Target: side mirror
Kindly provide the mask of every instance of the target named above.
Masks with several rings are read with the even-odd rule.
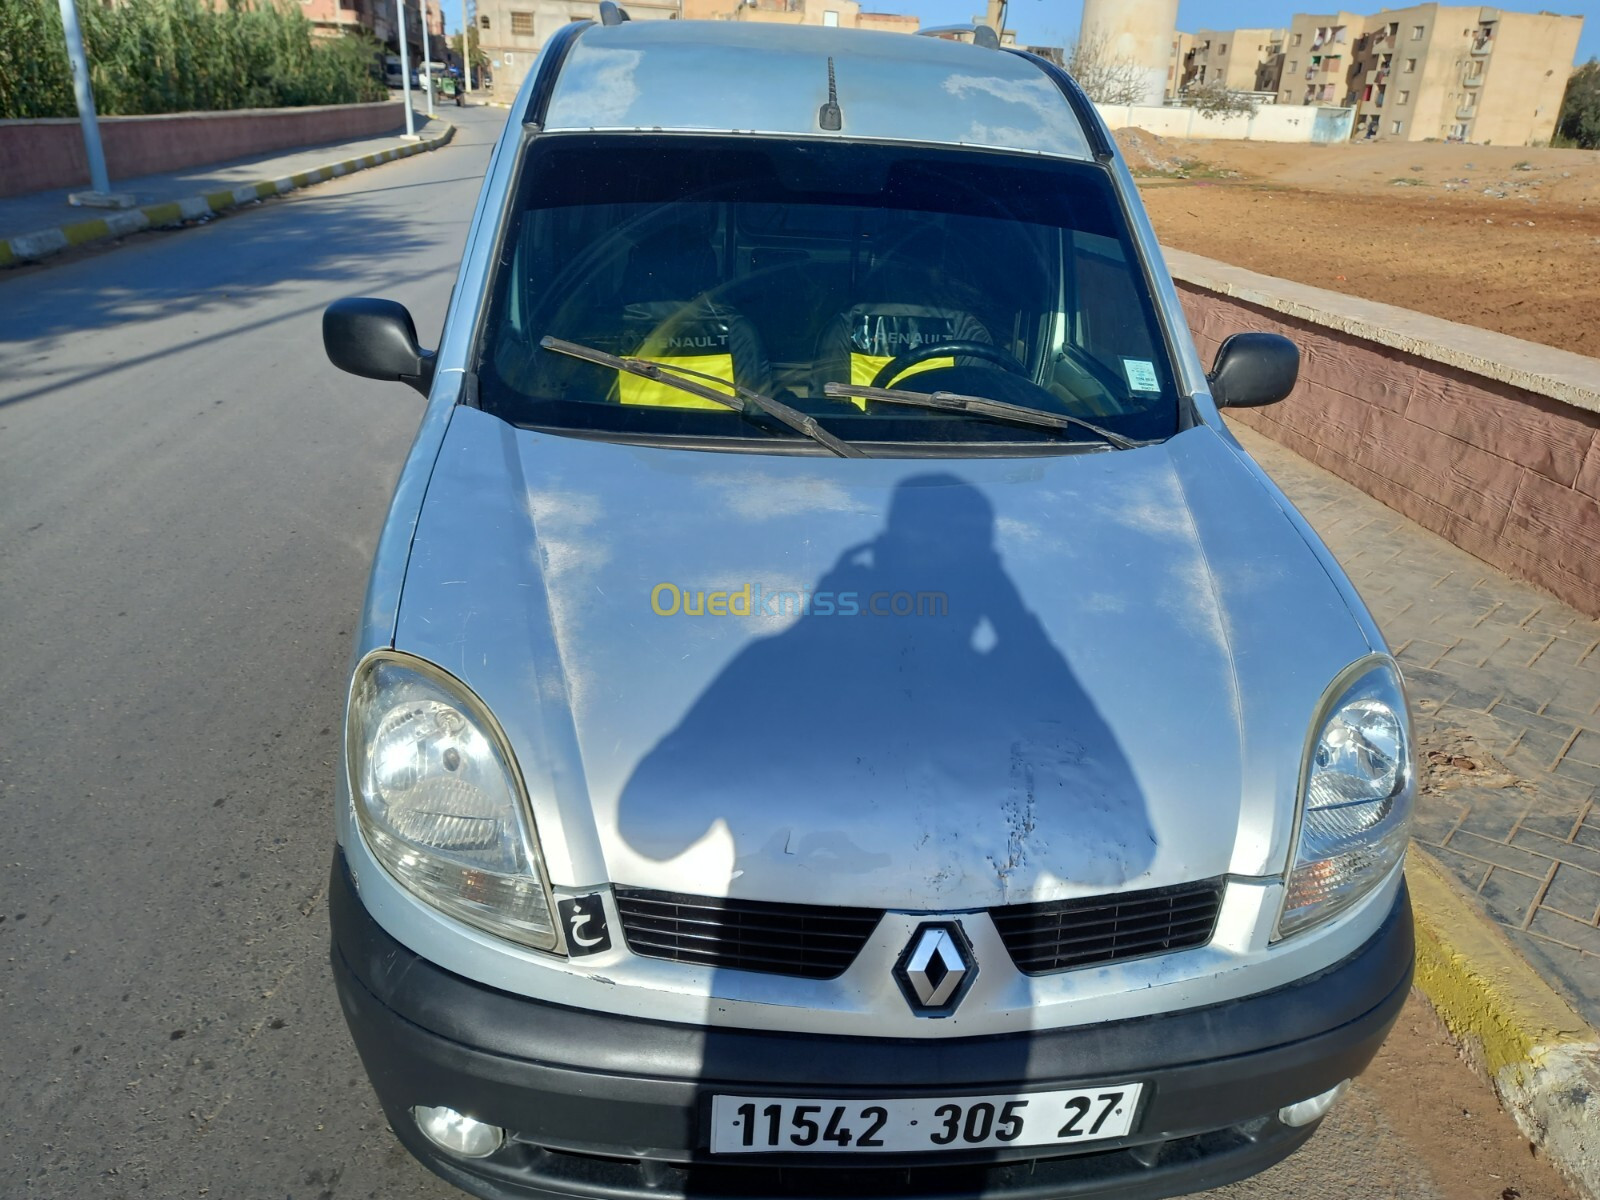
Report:
[[[374,298],[345,298],[330,304],[324,312],[322,325],[324,348],[331,362],[340,369],[362,377],[406,383],[426,396],[432,387],[435,353],[421,348],[417,342],[414,324],[406,308],[393,301]]]
[[[1208,376],[1213,398],[1219,407],[1256,407],[1270,404],[1288,397],[1297,380],[1300,358],[1299,350],[1293,342],[1281,335],[1249,331],[1228,337],[1219,348],[1212,371]]]

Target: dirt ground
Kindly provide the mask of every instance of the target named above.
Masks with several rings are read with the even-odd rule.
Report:
[[[1576,1200],[1576,1195],[1548,1162],[1538,1155],[1503,1111],[1489,1086],[1456,1058],[1446,1030],[1426,1002],[1413,992],[1387,1042],[1355,1087],[1373,1095],[1396,1135],[1416,1153],[1442,1197],[1464,1200]]]
[[[1600,357],[1600,152],[1424,143],[1311,145],[1162,139],[1136,129],[1116,134],[1140,185],[1162,243],[1272,275],[1386,303]]]

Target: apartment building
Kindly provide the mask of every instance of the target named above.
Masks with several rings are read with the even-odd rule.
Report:
[[[559,28],[574,21],[599,20],[599,0],[475,0],[479,50],[487,57],[493,95],[503,100],[515,96],[544,43]],[[632,20],[675,19],[681,14],[679,0],[625,0],[625,8]]]
[[[1479,7],[1455,7],[1427,4],[1377,13],[1356,55],[1349,103],[1357,108],[1356,138],[1415,140],[1438,138],[1488,144],[1534,144],[1551,140],[1582,25],[1582,18]]]
[[[1163,96],[1168,100],[1176,99],[1186,81],[1185,76],[1191,51],[1196,47],[1197,35],[1175,30],[1172,41]]]
[[[1285,104],[1346,105],[1355,41],[1365,33],[1369,18],[1355,13],[1340,11],[1328,14],[1294,14],[1284,42],[1284,62],[1278,88],[1278,101]]]
[[[1178,85],[1179,91],[1192,84],[1220,83],[1231,91],[1242,92],[1266,91],[1276,93],[1286,29],[1241,28],[1232,30],[1201,30],[1194,35],[1178,35],[1191,40],[1182,57],[1183,69]]]
[[[334,36],[343,32],[365,30],[389,49],[398,53],[396,6],[394,0],[300,0],[301,10],[319,35]],[[408,49],[413,62],[421,61],[423,8],[419,0],[405,0]],[[438,0],[426,0],[427,21],[430,37],[443,37],[443,17]]]
[[[683,19],[732,20],[762,23],[842,27],[905,33],[916,33],[921,23],[916,16],[882,12],[863,11],[857,0],[683,0]]]
[[[1381,11],[1371,16],[1297,14],[1291,26],[1279,98],[1284,103],[1333,104],[1356,109],[1353,137],[1374,140],[1454,140],[1488,144],[1538,144],[1550,141],[1582,27],[1583,17],[1431,3]]]

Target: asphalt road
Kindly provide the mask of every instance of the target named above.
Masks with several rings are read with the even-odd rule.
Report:
[[[408,304],[425,341],[437,335],[490,144],[505,113],[482,108],[448,114],[462,127],[450,147],[248,209],[199,229],[139,237],[121,248],[0,276],[0,993],[0,1196],[15,1197],[439,1198],[458,1195],[409,1160],[386,1130],[342,1023],[328,973],[324,885],[332,840],[329,798],[351,626],[390,488],[422,408],[411,390],[340,376],[323,359],[318,321],[325,302],[345,294],[384,295]],[[1276,1171],[1223,1193],[1234,1197],[1502,1196],[1498,1174],[1463,1162],[1522,1162],[1505,1187],[1528,1200],[1562,1194],[1528,1175],[1527,1152],[1422,1018],[1403,1021],[1396,1058],[1355,1091],[1308,1148]],[[1479,1161],[1449,1140],[1468,1130]],[[1402,1085],[1436,1078],[1420,1099]]]

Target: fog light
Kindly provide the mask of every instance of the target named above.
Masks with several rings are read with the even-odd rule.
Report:
[[[435,1145],[448,1152],[465,1157],[482,1158],[494,1153],[504,1143],[505,1133],[501,1127],[479,1121],[448,1107],[419,1105],[412,1108],[412,1114],[421,1132]]]
[[[1351,1084],[1351,1080],[1345,1080],[1334,1087],[1318,1095],[1284,1107],[1279,1110],[1278,1118],[1283,1124],[1293,1127],[1301,1127],[1312,1123],[1323,1117],[1340,1097],[1347,1091]]]

